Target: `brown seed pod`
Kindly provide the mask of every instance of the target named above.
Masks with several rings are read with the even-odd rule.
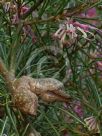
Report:
[[[72,98],[64,92],[64,88],[63,84],[59,81],[55,79],[51,78],[44,78],[38,79],[34,79],[28,76],[23,76],[18,79],[15,80],[13,84],[13,101],[18,108],[23,112],[33,115],[37,115],[36,114],[38,104],[38,100],[37,96],[41,98],[43,101],[48,102],[60,101],[65,102],[70,102]]]
[[[36,115],[38,104],[38,99],[36,95],[32,92],[31,93],[30,88],[28,82],[25,81],[27,80],[21,80],[21,78],[16,80],[15,80],[13,84],[13,91],[14,89],[12,96],[14,97],[12,98],[15,105],[19,109],[23,112],[27,114],[34,115]]]
[[[37,95],[43,100],[46,102],[62,101],[63,102],[70,102],[72,98],[64,92],[64,88],[63,84],[59,81],[55,79],[51,78],[42,78],[38,79],[32,79],[30,83],[31,91],[35,93]]]

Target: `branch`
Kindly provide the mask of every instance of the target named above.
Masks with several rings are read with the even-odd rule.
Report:
[[[32,12],[40,6],[43,1],[44,0],[38,0],[38,2],[31,7],[26,13],[21,16],[22,19],[24,19],[28,17]]]

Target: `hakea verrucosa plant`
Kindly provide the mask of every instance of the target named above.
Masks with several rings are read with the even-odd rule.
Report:
[[[59,81],[55,79],[51,78],[48,78],[34,79],[28,76],[23,76],[18,79],[15,78],[10,72],[6,70],[5,66],[4,66],[2,61],[1,60],[0,71],[4,77],[6,81],[8,87],[11,91],[11,95],[13,104],[20,110],[26,114],[35,115],[36,115],[38,104],[38,97],[40,97],[43,101],[48,102],[62,101],[63,102],[70,103],[70,102],[72,98],[65,93],[64,90],[63,84]]]
[[[49,102],[47,103],[58,101],[68,103],[68,106],[70,103],[70,107],[73,106],[73,111],[79,118],[83,120],[83,111],[82,107],[81,102],[71,103],[72,99],[71,97],[64,92],[64,88],[62,83],[59,81],[55,79],[51,78],[43,78],[35,79],[31,77],[27,76],[21,76],[20,78],[16,78],[14,74],[15,72],[14,70],[12,73],[12,69],[8,70],[6,68],[1,59],[0,62],[0,74],[1,72],[6,82],[7,86],[11,92],[12,101],[13,105],[19,109],[22,112],[26,114],[35,115],[37,114],[38,104],[38,98],[42,99],[45,102]],[[91,41],[91,40],[88,36],[88,34],[91,34],[92,37],[94,37],[94,34],[89,31],[92,30],[97,30],[97,28],[90,25],[87,25],[77,21],[71,19],[67,17],[64,18],[65,22],[59,26],[59,28],[54,35],[54,37],[59,39],[61,46],[65,45],[69,45],[71,46],[76,42],[79,37],[83,37],[87,41]],[[31,8],[23,6],[20,10],[18,15],[18,11],[17,7],[14,7],[15,11],[11,14],[11,26],[16,26],[18,27],[21,20],[22,26],[22,28],[21,29],[24,35],[30,37],[32,40],[34,44],[36,40],[35,34],[32,30],[32,28],[29,24],[29,21],[27,25],[27,21],[29,20],[22,20],[24,19],[23,14],[27,15],[26,13],[31,10],[29,9]],[[94,119],[96,118],[85,118],[85,122],[89,131],[94,131],[100,133],[99,131],[99,127],[98,122]],[[99,70],[101,69],[101,63],[99,60],[97,63]],[[17,45],[15,49],[16,50],[19,45]],[[97,11],[93,10],[94,13]],[[93,16],[91,13],[90,16]],[[15,57],[16,57],[16,55],[12,56]],[[86,13],[89,14],[90,12]],[[13,63],[12,61],[9,62]],[[83,15],[82,15],[83,17],[85,16]],[[87,16],[88,18],[90,17],[88,16]],[[97,128],[97,129],[95,128],[96,126]],[[20,13],[20,18],[19,16]],[[91,125],[90,123],[91,121]]]
[[[8,71],[2,61],[1,60],[0,67],[0,71],[4,77],[6,81],[8,87],[11,91],[12,101],[13,103],[18,109],[27,114],[34,115],[36,115],[38,104],[38,97],[40,97],[43,101],[47,102],[51,102],[58,101],[67,102],[69,103],[71,99],[71,97],[66,94],[65,95],[63,84],[59,81],[52,78],[37,79],[33,79],[33,78],[27,76],[23,76],[18,79],[15,78],[15,70],[12,70],[12,65],[13,61],[11,64],[10,72]],[[19,8],[19,12],[18,14],[17,7],[18,9],[17,5],[9,5],[8,9],[7,9],[4,4],[5,13],[7,11],[12,10],[12,15],[11,24],[14,25],[18,25],[20,24],[20,20],[19,16],[21,16],[30,10],[29,9],[29,8],[25,6],[21,6],[20,10]],[[31,27],[28,25],[23,25],[21,29],[23,28],[24,32],[27,36],[32,36],[32,40],[36,39],[35,38],[35,36],[33,32],[32,31]],[[16,56],[14,55],[13,55],[12,58]]]

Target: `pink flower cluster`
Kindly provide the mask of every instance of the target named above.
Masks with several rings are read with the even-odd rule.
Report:
[[[29,9],[30,8],[26,6],[22,6],[19,10],[20,15],[22,15],[26,13]],[[18,24],[19,22],[18,12],[17,14],[16,12],[13,16],[12,21],[13,24]],[[14,7],[14,8],[17,13],[17,8],[15,4]]]
[[[94,35],[89,31],[92,29],[97,30],[97,28],[95,27],[97,25],[97,21],[92,20],[88,21],[90,24],[92,24],[92,25],[84,24],[77,21],[74,21],[67,19],[63,24],[59,25],[59,29],[54,33],[54,38],[55,38],[59,39],[61,46],[66,45],[71,45],[75,42],[77,37],[78,37],[78,32],[80,31],[82,35],[83,38],[88,39],[88,35],[86,34],[90,33],[93,37]],[[82,13],[78,16],[83,17],[87,18],[92,19],[96,17],[97,17],[97,15],[96,8],[92,8],[88,10],[86,11],[88,12]],[[92,26],[93,24],[94,26]]]
[[[37,42],[36,41],[36,37],[34,32],[33,31],[33,30],[30,25],[24,25],[23,28],[23,32],[26,37],[31,37],[33,43]],[[19,18],[17,13],[16,12],[13,16],[12,20],[12,24],[16,25],[17,24],[19,23]],[[20,10],[20,15],[22,15],[26,13],[29,9],[30,8],[26,6],[22,6]]]
[[[84,116],[84,112],[83,107],[80,101],[74,101],[71,105],[71,106],[73,110],[77,115],[78,116],[81,118],[85,117]],[[69,107],[65,102],[64,107],[67,111],[69,108]]]
[[[80,101],[76,101],[76,102],[73,108],[74,112],[81,118],[83,118],[84,114],[84,113],[81,102]]]
[[[88,39],[88,33],[90,33],[93,37],[93,35],[90,31],[90,29],[96,29],[96,28],[86,24],[83,24],[77,21],[68,20],[67,19],[64,23],[59,25],[59,29],[54,33],[53,37],[59,40],[62,47],[64,46],[62,45],[72,45],[76,40],[78,36],[79,31],[81,35],[81,37],[82,37],[86,39]]]
[[[76,22],[73,23],[74,27],[79,27],[85,31],[86,32],[88,32],[91,27],[91,26],[86,24],[82,24],[76,21]]]

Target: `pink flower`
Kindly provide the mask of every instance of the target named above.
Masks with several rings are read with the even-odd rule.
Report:
[[[54,33],[53,37],[59,40],[61,47],[63,47],[63,45],[73,45],[71,44],[75,43],[76,40],[78,36],[79,31],[81,35],[81,37],[82,37],[89,40],[88,37],[87,33],[88,34],[89,33],[94,37],[93,33],[90,32],[90,29],[96,30],[96,28],[90,25],[80,23],[76,21],[68,20],[68,19],[62,24],[60,24],[58,30]]]
[[[99,71],[102,71],[102,60],[96,62],[97,68]],[[98,58],[102,59],[102,54],[97,54],[97,58]]]
[[[33,30],[30,25],[24,25],[23,28],[23,32],[26,36],[31,37],[33,43],[37,42],[36,41],[36,37],[34,32],[33,31]],[[16,12],[13,16],[12,20],[12,24],[16,25],[17,24],[19,23],[19,18],[17,13]],[[26,6],[22,6],[20,10],[20,15],[22,15],[26,13],[29,9],[30,8]]]
[[[36,37],[35,34],[32,29],[30,25],[26,25],[23,27],[23,31],[25,35],[31,37],[33,43],[37,42],[36,41]]]
[[[21,9],[21,15],[26,13],[29,9],[30,8],[26,6],[22,6]]]
[[[13,24],[18,24],[19,22],[19,18],[17,13],[16,12],[13,16],[12,21]],[[30,8],[26,6],[22,6],[19,11],[20,11],[20,15],[22,15],[26,13],[29,9]],[[16,11],[17,11],[17,7],[15,6],[14,6]]]
[[[81,118],[83,118],[84,114],[84,112],[80,101],[77,101],[75,104],[74,108],[73,109],[76,114]]]
[[[85,12],[80,14],[81,17],[93,18],[97,16],[96,8],[92,8],[90,9]]]
[[[88,10],[84,13],[80,14],[81,18],[82,17],[91,18],[89,19],[97,17],[97,13],[96,8],[92,8]],[[94,25],[98,24],[97,23],[97,21],[88,21]]]
[[[81,118],[85,117],[84,116],[84,111],[82,105],[80,101],[74,101],[71,105],[71,107],[76,114]],[[70,106],[65,103],[64,104],[64,108],[67,110],[71,109],[70,108]]]
[[[89,31],[90,27],[90,25],[82,24],[76,21],[77,22],[75,22],[72,24],[76,27],[79,27],[85,31]]]
[[[89,9],[86,13],[86,17],[91,18],[89,17],[93,18],[97,16],[96,9],[97,8],[93,8]]]

